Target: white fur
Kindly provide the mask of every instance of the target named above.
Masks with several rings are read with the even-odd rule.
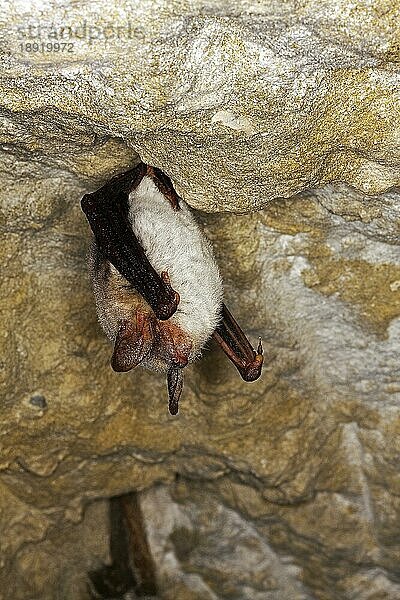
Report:
[[[213,254],[211,245],[200,229],[185,202],[180,200],[180,210],[174,210],[169,202],[161,193],[150,178],[146,176],[135,190],[129,196],[129,217],[133,229],[154,269],[160,274],[163,270],[168,272],[172,288],[180,294],[180,301],[176,313],[169,319],[176,324],[193,339],[193,356],[199,353],[204,344],[213,332],[219,320],[223,293],[222,281]]]

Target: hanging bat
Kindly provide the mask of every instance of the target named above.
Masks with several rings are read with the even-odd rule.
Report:
[[[111,366],[116,371],[128,371],[139,365],[154,371],[166,372],[170,413],[176,416],[183,385],[183,368],[200,356],[202,349],[211,336],[215,339],[246,381],[253,381],[260,376],[263,360],[263,351],[261,339],[256,352],[223,302],[223,286],[211,245],[197,224],[189,207],[177,194],[170,179],[160,169],[140,163],[133,169],[115,177],[98,190],[83,197],[81,203],[94,235],[89,257],[89,269],[94,291],[99,322],[114,345]]]

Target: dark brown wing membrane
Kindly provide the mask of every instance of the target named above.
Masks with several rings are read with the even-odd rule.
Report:
[[[87,194],[82,198],[81,205],[93,232],[100,251],[145,299],[152,308],[158,319],[165,320],[170,318],[177,308],[179,297],[167,281],[160,276],[151,265],[133,231],[128,218],[129,205],[128,201],[130,192],[138,186],[146,173],[147,166],[141,162],[137,167],[121,175],[116,176],[95,192]]]
[[[256,352],[251,345],[249,341],[227,307],[223,303],[221,313],[221,320],[214,333],[213,336],[222,349],[238,370],[242,378],[246,381],[254,381],[260,376],[263,362],[263,351],[261,339]]]

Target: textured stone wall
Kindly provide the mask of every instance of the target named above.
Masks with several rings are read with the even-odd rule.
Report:
[[[82,600],[88,598],[87,573],[108,560],[106,498],[132,490],[141,490],[150,546],[156,561],[160,599],[320,600],[400,598],[399,567],[400,336],[399,149],[400,132],[399,7],[395,0],[374,2],[197,2],[84,3],[52,1],[46,7],[19,2],[0,8],[1,86],[0,220],[1,231],[0,420],[0,600]],[[253,384],[244,383],[214,345],[188,372],[179,418],[168,416],[164,378],[144,371],[116,375],[109,366],[110,347],[97,323],[85,262],[90,235],[79,205],[80,196],[140,159],[167,171],[181,194],[198,212],[198,219],[212,241],[224,279],[226,301],[252,340],[263,337],[267,362],[262,378]]]

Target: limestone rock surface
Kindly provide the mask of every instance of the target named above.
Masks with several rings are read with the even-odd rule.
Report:
[[[321,2],[174,2],[147,0],[138,4],[73,1],[25,4],[22,0],[0,8],[1,88],[0,219],[1,234],[0,357],[0,600],[79,600],[89,598],[87,573],[109,560],[106,498],[141,489],[150,545],[156,560],[160,598],[194,599],[317,600],[400,598],[399,565],[400,336],[399,159],[399,7],[397,1]],[[131,374],[115,374],[109,366],[110,348],[98,324],[85,263],[91,234],[79,207],[80,196],[140,159],[167,171],[182,195],[198,212],[198,219],[213,244],[224,280],[226,301],[252,341],[263,338],[267,358],[263,376],[254,384],[245,384],[213,344],[188,372],[179,418],[168,416],[164,378],[139,370]]]
[[[75,172],[101,178],[101,170],[94,173],[89,161],[82,160],[85,150],[95,152],[101,140],[110,135],[123,138],[144,160],[168,172],[184,196],[196,209],[239,211],[262,208],[274,197],[289,195],[339,179],[366,193],[378,193],[400,183],[399,118],[400,92],[399,61],[400,9],[398,0],[358,1],[350,4],[347,0],[263,2],[240,0],[222,2],[147,0],[136,4],[99,1],[88,3],[72,1],[50,2],[45,12],[39,4],[17,1],[2,11],[3,26],[0,40],[4,51],[1,86],[2,143],[12,145],[19,139],[18,150],[57,164],[61,162]]]

